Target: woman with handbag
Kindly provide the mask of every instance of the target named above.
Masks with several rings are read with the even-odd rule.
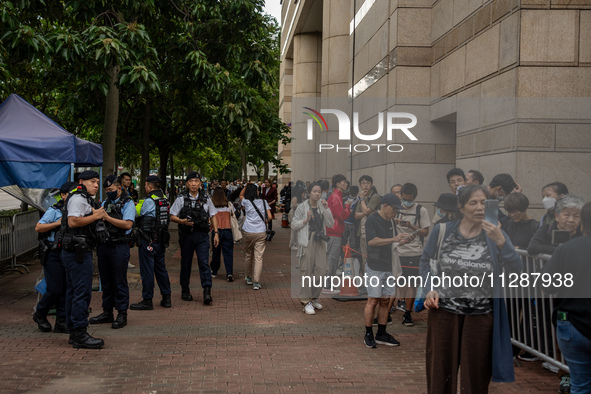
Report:
[[[243,226],[245,250],[245,276],[246,285],[253,285],[253,290],[260,290],[261,287],[259,282],[263,267],[263,255],[266,247],[267,229],[267,223],[272,216],[268,202],[258,197],[258,190],[255,184],[249,183],[240,193],[245,218]]]
[[[421,276],[426,280],[431,274],[442,278],[443,274],[452,280],[443,281],[436,287],[430,287],[437,284],[435,280],[426,282],[426,289],[430,290],[425,297],[424,305],[428,310],[426,357],[427,389],[429,393],[456,393],[458,386],[458,370],[461,365],[460,386],[461,393],[486,393],[491,379],[496,382],[509,382],[514,381],[510,326],[502,294],[501,276],[502,272],[521,272],[522,262],[508,237],[501,229],[500,224],[493,224],[485,221],[485,202],[488,197],[488,190],[479,184],[461,188],[458,197],[458,205],[463,218],[457,221],[446,223],[443,231],[441,225],[436,225],[426,244],[419,266]],[[454,286],[458,277],[469,278],[466,285]],[[473,285],[473,277],[485,278],[478,287]]]
[[[317,301],[323,287],[320,279],[326,274],[327,268],[326,240],[325,227],[334,227],[334,219],[326,201],[321,199],[321,186],[317,183],[313,183],[308,186],[309,199],[298,205],[291,226],[292,233],[296,233],[296,237],[298,248],[299,266],[303,278],[309,278],[311,286],[302,286],[300,293],[300,301],[304,307],[303,311],[307,314],[315,314],[315,309],[322,310],[322,305]]]
[[[212,197],[212,202],[218,211],[215,216],[217,219],[219,235],[219,241],[218,245],[213,247],[210,266],[212,273],[212,277],[215,278],[221,265],[220,257],[223,256],[226,273],[226,279],[229,283],[234,281],[233,274],[233,254],[234,238],[232,230],[232,220],[235,220],[235,210],[232,204],[228,202],[224,189],[220,187],[215,187]],[[213,232],[212,237],[213,240]]]

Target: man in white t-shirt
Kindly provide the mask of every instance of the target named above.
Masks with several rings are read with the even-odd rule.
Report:
[[[398,248],[403,274],[407,279],[412,276],[419,276],[419,271],[418,267],[423,250],[424,239],[428,236],[431,223],[427,209],[419,204],[415,202],[418,192],[416,185],[410,183],[406,183],[402,186],[401,193],[401,202],[404,208],[400,210],[396,219],[397,229],[399,233],[409,233],[415,236],[414,240],[407,244],[399,246]],[[397,309],[405,311],[402,324],[408,326],[415,325],[412,320],[411,313],[417,289],[407,284],[407,286],[400,286],[398,295],[399,301]]]
[[[179,224],[179,243],[181,251],[181,261],[180,284],[182,289],[181,296],[182,300],[189,301],[193,300],[189,287],[194,252],[197,256],[200,278],[204,296],[203,303],[209,306],[212,302],[211,290],[212,284],[211,270],[209,264],[209,253],[210,243],[209,238],[210,224],[213,229],[214,235],[214,246],[218,246],[219,240],[217,221],[215,217],[217,211],[206,191],[202,186],[201,177],[197,172],[192,172],[187,175],[186,182],[187,191],[180,194],[170,209],[170,220]]]

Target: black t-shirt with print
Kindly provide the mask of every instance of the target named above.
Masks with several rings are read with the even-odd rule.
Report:
[[[323,231],[323,219],[322,215],[318,212],[318,208],[312,208],[313,215],[309,223],[309,234],[311,235],[312,232],[322,233]]]
[[[440,299],[439,307],[447,311],[458,314],[485,314],[492,311],[492,293],[491,280],[489,274],[493,272],[493,262],[487,244],[484,231],[475,237],[468,239],[461,234],[458,226],[442,244],[440,260],[440,276],[445,275],[452,278],[451,284],[448,279],[442,280],[442,286],[437,289]],[[464,274],[468,278],[475,278],[465,286]],[[459,278],[453,283],[453,277],[462,277],[461,286]]]

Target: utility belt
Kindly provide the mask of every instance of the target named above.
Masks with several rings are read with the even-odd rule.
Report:
[[[62,250],[75,253],[75,259],[77,263],[83,263],[86,253],[91,252],[93,246],[91,241],[88,236],[77,235],[73,235],[68,233],[64,233],[61,238],[60,246]]]
[[[187,234],[196,233],[208,233],[210,232],[209,225],[207,229],[203,227],[199,228],[200,227],[188,226],[181,226],[183,227],[179,227],[179,236],[183,236]]]
[[[128,235],[124,235],[126,236],[116,236],[118,237],[111,236],[107,242],[100,243],[100,245],[104,245],[113,247],[119,244],[131,244],[132,240],[132,237]]]
[[[144,239],[150,245],[153,243],[159,243],[165,248],[169,248],[170,236],[170,232],[166,229],[161,229],[157,231],[153,232],[146,231],[145,229],[138,229],[137,234],[135,242],[139,248],[141,244],[141,239]]]

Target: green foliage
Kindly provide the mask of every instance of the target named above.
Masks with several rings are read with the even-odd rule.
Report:
[[[137,168],[142,154],[157,154],[163,161],[174,152],[176,167],[199,169],[206,175],[215,176],[241,157],[236,153],[241,149],[248,152],[247,158],[254,164],[276,162],[277,141],[285,141],[289,130],[277,116],[278,77],[279,73],[278,26],[274,19],[262,13],[263,0],[79,0],[22,0],[0,2],[0,78],[0,97],[17,92],[72,133],[100,143],[105,119],[105,98],[110,88],[110,71],[117,70],[117,84],[120,94],[117,152],[119,162]],[[142,144],[142,134],[148,124],[150,149],[146,152]]]

